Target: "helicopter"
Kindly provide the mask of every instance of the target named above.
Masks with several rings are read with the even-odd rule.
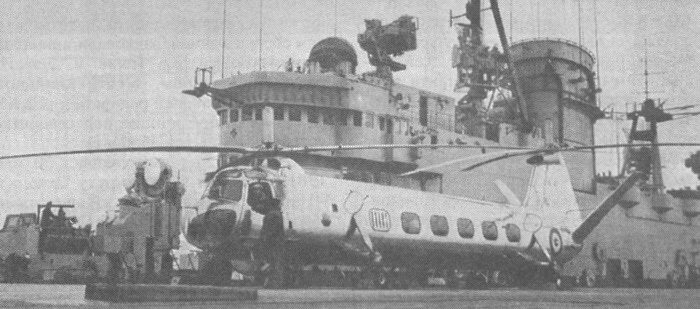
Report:
[[[35,153],[0,156],[0,160],[62,155],[137,152],[239,153],[244,156],[211,174],[203,196],[195,205],[186,207],[181,216],[181,231],[189,243],[205,252],[201,275],[213,284],[220,284],[230,278],[232,271],[254,274],[269,287],[293,286],[294,276],[303,265],[339,262],[361,266],[379,287],[391,280],[387,269],[424,269],[428,267],[446,269],[488,269],[519,285],[526,285],[532,282],[563,285],[557,273],[580,251],[586,238],[611,209],[622,200],[624,193],[646,175],[635,170],[591,212],[583,217],[576,200],[562,152],[592,149],[639,146],[631,144],[580,146],[552,145],[537,149],[514,147],[449,144],[415,145],[351,145],[284,147],[272,143],[256,147],[168,146],[112,148]],[[411,190],[370,183],[317,176],[306,173],[293,157],[319,151],[420,147],[441,148],[494,148],[507,150],[479,156],[480,161],[460,170],[466,171],[507,158],[523,156],[532,168],[526,196],[521,200],[503,183],[495,183],[506,198],[505,204],[437,193]],[[461,163],[475,158],[467,157],[410,171],[404,175]],[[658,146],[700,146],[700,143],[659,143]]]

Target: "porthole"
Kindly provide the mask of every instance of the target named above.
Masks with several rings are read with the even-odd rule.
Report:
[[[417,214],[409,212],[405,212],[401,214],[401,219],[403,231],[408,234],[419,234],[421,229],[421,225],[419,216]]]
[[[513,242],[519,242],[521,238],[520,228],[515,224],[510,223],[505,226],[506,234],[508,241]]]
[[[457,224],[458,232],[459,236],[463,238],[473,238],[475,231],[473,222],[469,219],[464,218],[460,218],[457,220]]]
[[[486,240],[497,240],[498,238],[498,229],[494,221],[485,221],[483,222],[482,223],[482,231],[483,235]]]
[[[430,221],[431,229],[434,235],[439,236],[447,236],[449,232],[449,228],[448,221],[446,217],[437,215],[433,215],[432,217],[431,215]]]

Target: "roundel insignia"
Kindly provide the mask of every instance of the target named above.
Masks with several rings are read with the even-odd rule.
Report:
[[[563,247],[563,243],[562,238],[560,233],[556,228],[555,230],[554,228],[550,230],[550,234],[549,239],[551,251],[553,255],[557,255],[561,252]]]

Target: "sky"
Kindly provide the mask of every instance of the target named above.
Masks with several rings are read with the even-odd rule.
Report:
[[[184,96],[180,91],[192,87],[195,67],[214,66],[214,77],[221,77],[223,1],[44,1],[0,0],[0,105],[0,154],[91,148],[156,145],[217,145],[217,118],[208,100]],[[700,3],[686,0],[672,1],[627,0],[597,1],[595,12],[593,0],[514,0],[499,2],[507,31],[514,41],[538,37],[553,37],[579,41],[593,52],[596,48],[594,18],[598,18],[598,55],[601,83],[601,106],[624,110],[625,103],[642,101],[645,39],[649,55],[649,71],[662,73],[650,76],[651,96],[667,100],[666,107],[698,103],[700,95]],[[288,57],[301,64],[316,41],[335,35],[352,42],[359,56],[359,72],[372,70],[355,39],[364,29],[364,18],[377,18],[387,23],[405,14],[419,17],[418,49],[396,59],[409,67],[394,76],[399,82],[460,98],[463,94],[452,92],[456,74],[451,67],[451,50],[457,34],[448,24],[449,9],[462,13],[465,1],[262,0],[262,25],[259,1],[227,0],[225,75],[256,70],[280,70]],[[72,203],[79,205],[75,211],[82,223],[102,221],[133,178],[135,162],[158,156],[171,164],[187,188],[185,203],[193,202],[201,196],[204,173],[215,169],[215,155],[185,154],[115,154],[0,161],[0,218],[10,213],[35,211],[37,202]],[[698,180],[682,163],[694,149],[666,149],[662,151],[666,187],[697,186]],[[669,142],[697,142],[700,138],[700,118],[689,118],[660,125],[660,139]],[[600,120],[596,137],[598,144],[616,141],[611,121]],[[483,13],[485,43],[495,46],[498,42],[491,14]],[[599,171],[615,170],[615,156],[611,152],[599,154]],[[257,61],[261,41],[262,63]]]

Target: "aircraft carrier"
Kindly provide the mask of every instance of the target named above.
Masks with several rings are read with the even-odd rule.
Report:
[[[333,37],[320,39],[311,49],[303,66],[294,66],[290,61],[283,71],[254,71],[212,81],[210,68],[197,69],[194,89],[183,92],[197,96],[210,95],[212,109],[219,115],[219,137],[221,146],[256,146],[263,142],[287,146],[381,144],[430,144],[447,143],[492,146],[540,147],[548,143],[582,146],[595,144],[595,123],[606,116],[596,98],[601,90],[596,79],[594,54],[578,43],[556,38],[535,38],[509,44],[504,40],[501,49],[483,44],[479,1],[471,1],[464,15],[470,22],[453,24],[459,32],[452,57],[457,76],[456,91],[467,91],[466,95],[460,99],[395,82],[393,74],[407,67],[393,58],[417,48],[421,43],[416,41],[417,19],[404,15],[388,25],[376,20],[366,20],[366,31],[356,39],[376,70],[362,73],[355,71],[359,60],[358,52],[348,39]],[[563,274],[584,286],[689,286],[695,284],[700,246],[700,200],[696,190],[686,189],[667,192],[663,182],[658,147],[657,125],[674,117],[653,100],[648,100],[625,114],[634,123],[628,140],[641,145],[626,152],[624,168],[618,175],[597,173],[595,162],[596,153],[592,150],[569,153],[565,155],[581,209],[578,215],[584,216],[608,195],[632,168],[646,170],[650,176],[634,186],[589,237],[582,252],[571,262],[563,266]],[[407,177],[398,176],[403,172],[457,158],[492,152],[486,149],[428,149],[338,150],[294,157],[309,172],[320,175],[503,202],[507,201],[493,181],[501,179],[522,199],[526,190],[530,168],[521,158],[509,159],[464,173],[449,167],[443,171],[423,172]],[[221,166],[238,159],[236,154],[221,154],[217,162]],[[515,79],[509,78],[509,66]],[[458,16],[450,16],[450,23]]]

